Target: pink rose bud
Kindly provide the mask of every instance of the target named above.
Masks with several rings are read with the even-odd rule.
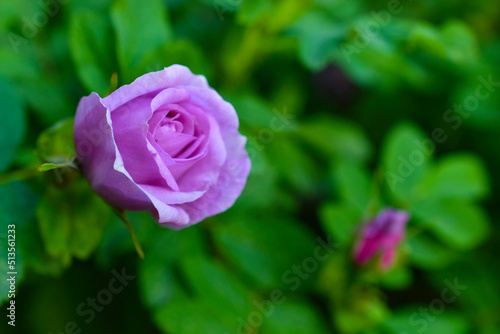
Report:
[[[173,65],[160,71],[146,74],[138,78],[132,84],[123,86],[103,99],[95,92],[80,100],[75,118],[74,135],[77,156],[84,174],[95,191],[112,206],[127,210],[148,210],[160,224],[176,229],[183,228],[201,221],[207,217],[223,212],[232,206],[243,190],[250,170],[250,161],[245,150],[246,138],[238,132],[239,122],[235,109],[209,86],[204,76],[194,74],[185,66]]]
[[[391,267],[394,261],[396,253],[396,249],[403,239],[405,235],[406,225],[409,219],[409,214],[405,211],[389,208],[382,211],[366,225],[362,228],[360,237],[354,249],[354,259],[358,264],[363,265],[367,263],[377,255],[380,255],[380,264],[383,270]]]

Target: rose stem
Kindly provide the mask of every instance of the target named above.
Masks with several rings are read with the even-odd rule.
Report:
[[[124,210],[116,208],[117,207],[112,207],[114,212],[116,213],[118,217],[122,220],[129,230],[131,234],[133,242],[133,243],[138,254],[141,259],[144,260],[144,253],[140,244],[133,229],[133,228],[125,214]]]

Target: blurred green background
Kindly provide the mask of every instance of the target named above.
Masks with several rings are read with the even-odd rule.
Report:
[[[255,334],[384,333],[393,334],[500,333],[499,215],[497,190],[500,185],[500,38],[500,2],[488,0],[468,1],[268,0],[145,0],[19,0],[0,3],[0,240],[0,295],[4,333],[251,333]],[[43,162],[66,162],[73,154],[71,121],[80,98],[94,91],[106,96],[113,72],[118,73],[118,85],[129,83],[138,76],[177,63],[186,65],[195,73],[204,74],[213,88],[236,107],[253,166],[246,189],[232,209],[180,232],[161,228],[145,213],[128,213],[147,257],[142,262],[135,253],[128,230],[92,192],[83,177],[70,170],[39,172],[36,167]],[[351,259],[358,225],[387,205],[411,212],[406,239],[398,249],[397,261],[391,270],[382,272],[374,262],[358,268]],[[16,328],[7,326],[7,225],[16,224]],[[124,270],[131,277],[120,291],[110,294],[110,282]],[[336,244],[326,258],[317,258],[318,238]],[[95,298],[98,304],[93,312],[88,304]]]

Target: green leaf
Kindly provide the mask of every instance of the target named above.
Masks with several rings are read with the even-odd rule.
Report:
[[[412,47],[419,48],[434,56],[442,58],[446,57],[446,47],[441,41],[439,32],[432,26],[426,23],[420,23],[414,28],[409,39],[409,43]]]
[[[274,160],[274,164],[277,168],[279,175],[283,177],[288,184],[304,194],[313,194],[316,190],[317,184],[320,183],[319,177],[320,173],[319,167],[311,157],[306,150],[297,145],[296,141],[292,140],[285,135],[280,136],[276,134],[276,140],[269,144],[265,151],[270,160]]]
[[[384,179],[391,197],[406,204],[416,200],[417,187],[428,171],[431,157],[435,149],[435,143],[424,135],[416,126],[407,123],[403,123],[393,128],[387,136],[384,143],[382,153],[382,164],[384,172]]]
[[[36,78],[43,78],[45,84],[41,85],[33,80],[27,80],[22,82],[23,90],[23,96],[28,102],[36,114],[37,118],[41,121],[44,126],[50,126],[64,118],[71,117],[75,114],[76,108],[76,101],[72,100],[67,90],[69,84],[58,82],[45,76],[41,75]]]
[[[184,273],[185,283],[189,284],[193,293],[199,298],[206,300],[209,303],[213,303],[214,307],[226,314],[233,314],[235,319],[238,314],[248,314],[251,310],[250,300],[251,295],[246,287],[226,268],[220,263],[205,257],[198,256],[183,259],[179,261]]]
[[[46,161],[55,164],[64,164],[70,162],[75,157],[75,152],[73,134],[73,129],[74,119],[66,119],[59,122],[50,128],[44,131],[39,137],[37,143],[38,153],[42,161]]]
[[[389,311],[383,300],[380,297],[375,291],[365,291],[353,288],[346,297],[347,303],[333,314],[335,323],[340,332],[345,333],[367,333],[379,323],[388,317]]]
[[[181,298],[167,304],[157,312],[155,314],[154,318],[160,329],[167,333],[186,334],[198,334],[202,333],[213,334],[230,333],[236,331],[236,327],[232,328],[224,325],[221,316],[213,306],[213,304],[204,300],[196,299]]]
[[[115,2],[112,7],[111,14],[112,21],[117,37],[117,53],[122,75],[125,82],[129,82],[135,78],[133,73],[138,71],[142,72],[145,70],[137,68],[143,63],[145,55],[163,46],[172,40],[172,35],[167,17],[167,11],[161,0],[155,0],[149,1],[147,7],[141,0],[120,0]]]
[[[290,0],[268,1],[258,0],[244,0],[238,12],[238,18],[243,22],[249,24],[256,22],[259,22],[268,28],[268,31],[277,32],[287,27],[295,21],[306,12],[309,6],[315,2],[311,0],[298,1]],[[280,15],[274,15],[274,13],[280,13]]]
[[[154,308],[158,308],[168,303],[174,298],[179,295],[179,286],[178,279],[175,274],[174,268],[171,261],[169,263],[163,259],[162,252],[156,251],[148,252],[146,248],[147,255],[144,260],[140,262],[139,273],[139,285],[142,299],[147,306]]]
[[[109,220],[110,210],[104,202],[91,191],[85,181],[81,180],[78,182],[73,182],[70,187],[64,189],[60,189],[49,187],[46,193],[40,201],[36,212],[42,237],[47,251],[50,255],[61,259],[64,263],[69,264],[72,256],[82,259],[86,259],[97,246],[100,240],[105,223]]]
[[[307,13],[294,24],[292,31],[298,35],[299,45],[299,55],[302,62],[309,68],[316,71],[325,67],[328,63],[333,61],[339,52],[339,46],[347,31],[347,28],[344,23],[338,21],[332,20],[332,18],[321,11],[311,11]]]
[[[145,53],[139,66],[137,72],[132,72],[137,76],[153,71],[157,71],[174,64],[181,64],[187,66],[194,74],[202,74],[209,78],[209,68],[204,58],[203,52],[193,42],[181,40],[173,42],[167,43],[147,53]]]
[[[463,249],[467,250],[475,247],[485,240],[488,235],[489,229],[489,221],[485,213],[481,207],[472,204],[461,200],[445,200],[438,205],[429,220],[430,227],[438,237],[451,246],[457,249]]]
[[[99,15],[89,10],[81,10],[73,14],[69,30],[69,41],[72,57],[76,67],[78,75],[88,92],[96,91],[102,96],[106,95],[110,88],[110,78],[113,72],[117,70],[113,66],[113,43],[111,25],[105,16]]]
[[[361,213],[366,213],[370,199],[372,182],[368,173],[362,165],[345,160],[340,160],[335,164],[333,172],[335,183],[339,193],[339,196],[345,201],[350,204]]]
[[[435,316],[428,314],[424,314],[419,311],[423,308],[428,308],[430,305],[416,305],[413,307],[406,307],[397,311],[392,317],[385,321],[384,326],[391,334],[399,334],[403,333],[412,334],[419,334],[424,332],[430,334],[440,334],[445,333],[462,334],[469,333],[469,325],[466,318],[461,314],[457,313],[452,310],[446,310],[446,312]],[[433,301],[430,299],[429,303]]]
[[[39,273],[53,275],[59,274],[63,268],[63,264],[57,259],[52,257],[45,252],[39,232],[36,227],[35,210],[39,201],[39,196],[35,193],[25,184],[20,182],[6,184],[0,188],[0,226],[2,226],[2,231],[0,231],[0,238],[3,236],[3,231],[7,231],[7,225],[12,224],[16,224],[16,263],[18,266],[18,283],[22,280],[23,268],[28,268],[33,271]],[[2,246],[1,252],[4,250]],[[6,244],[2,242],[2,245]]]
[[[273,113],[273,109],[269,104],[269,103],[258,96],[254,95],[254,93],[245,92],[234,95],[224,95],[227,100],[232,103],[238,114],[242,126],[253,127],[258,130],[265,128],[270,128],[273,117],[277,116]]]
[[[417,218],[417,222],[424,227],[428,228],[445,243],[457,249],[461,249],[468,250],[475,247],[485,240],[488,234],[490,227],[489,221],[485,213],[482,208],[465,200],[459,199],[446,199],[438,201],[429,197],[427,200],[416,203],[411,209],[412,214]]]
[[[392,289],[404,289],[410,287],[413,281],[412,271],[407,267],[396,267],[392,269],[387,274],[382,277],[381,283],[385,288]]]
[[[331,333],[320,313],[315,307],[306,301],[284,300],[284,303],[278,305],[274,304],[269,307],[273,307],[265,319],[262,328],[262,334],[287,334],[291,333],[300,334],[322,334]]]
[[[265,17],[272,7],[272,3],[270,1],[262,0],[248,1],[250,0],[243,0],[240,6],[237,14],[238,20],[242,23],[247,24],[251,24],[264,17]]]
[[[479,52],[476,37],[473,31],[465,24],[459,21],[449,21],[439,30],[426,23],[419,23],[411,33],[408,39],[411,48],[419,49],[437,58],[442,59],[458,66],[473,65],[479,60]]]
[[[312,256],[316,245],[310,231],[291,219],[272,217],[267,216],[253,219],[240,217],[238,221],[232,221],[228,224],[221,224],[214,229],[214,234],[216,245],[220,250],[235,266],[241,270],[258,286],[271,289],[280,287],[284,285],[288,287],[292,284],[283,281],[283,275],[294,264],[299,264],[306,258]]]
[[[454,258],[454,254],[449,250],[433,240],[428,236],[422,234],[410,237],[406,240],[409,247],[409,253],[411,261],[417,266],[424,269],[441,269],[448,265]]]
[[[336,158],[360,162],[368,160],[371,154],[372,148],[366,136],[355,124],[345,121],[322,117],[306,122],[302,122],[297,131],[299,136],[328,157],[333,159]]]
[[[429,178],[428,185],[426,190],[430,197],[437,199],[448,198],[459,198],[473,200],[482,198],[489,192],[489,182],[487,172],[483,164],[476,156],[469,154],[456,154],[447,156],[441,160]]]
[[[55,169],[61,168],[65,168],[69,167],[69,165],[68,163],[60,164],[46,163],[38,166],[38,170],[42,172],[49,171]]]
[[[321,221],[326,233],[332,235],[336,241],[345,247],[352,241],[355,235],[357,226],[362,223],[361,222],[362,215],[358,209],[344,203],[340,204],[333,203],[331,204],[327,204],[321,209],[320,213]]]
[[[14,88],[0,78],[0,99],[2,102],[2,111],[0,114],[0,152],[2,153],[0,156],[0,172],[5,171],[9,166],[24,136],[25,128],[25,116],[24,109],[18,96]]]

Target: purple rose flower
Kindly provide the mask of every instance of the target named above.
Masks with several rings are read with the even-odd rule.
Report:
[[[357,263],[362,265],[368,262],[377,255],[380,255],[380,264],[383,269],[387,269],[391,267],[394,261],[397,247],[405,237],[406,225],[409,219],[409,215],[406,211],[396,210],[389,208],[382,211],[372,220],[362,228],[360,238],[354,249],[354,258]]]
[[[112,206],[127,210],[148,210],[160,224],[176,229],[183,228],[201,221],[206,217],[220,213],[232,206],[243,190],[250,170],[250,161],[245,150],[246,139],[238,131],[239,123],[237,115],[232,105],[222,99],[216,91],[210,88],[204,76],[194,74],[185,66],[173,65],[163,70],[143,75],[130,84],[121,87],[103,99],[96,93],[83,97],[79,103],[75,117],[74,136],[77,155],[83,172],[93,189]]]

